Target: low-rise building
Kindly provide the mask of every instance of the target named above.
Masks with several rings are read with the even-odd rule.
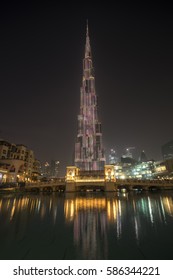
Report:
[[[14,144],[4,140],[0,140],[0,166],[4,168],[2,169],[1,167],[0,172],[0,182],[5,183],[12,182],[16,183],[21,182],[30,182],[36,180],[40,174],[40,163],[35,157],[34,152],[26,147],[25,145],[21,144]],[[7,170],[4,173],[3,170]]]

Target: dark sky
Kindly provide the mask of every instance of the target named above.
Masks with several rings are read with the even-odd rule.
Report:
[[[126,146],[135,146],[135,157],[139,157],[140,152],[144,149],[148,158],[161,159],[161,145],[173,138],[173,24],[172,9],[160,6],[154,7],[118,5],[112,6],[107,2],[96,6],[90,3],[86,5],[82,4],[65,5],[60,7],[58,1],[54,2],[48,1],[39,5],[24,1],[20,3],[15,2],[2,5],[0,11],[0,32],[1,36],[0,45],[0,94],[1,98],[0,119],[0,138],[16,143],[22,143],[33,149],[37,158],[42,161],[56,159],[60,161],[61,171],[65,173],[65,166],[73,164],[73,156],[74,146],[77,130],[77,115],[79,111],[80,90],[82,75],[82,62],[84,51],[86,24],[86,19],[89,19],[89,28],[96,81],[96,90],[99,102],[99,117],[102,123],[104,146],[107,154],[111,148],[116,148],[119,157]]]

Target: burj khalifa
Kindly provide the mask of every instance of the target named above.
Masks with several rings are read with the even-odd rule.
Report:
[[[101,123],[98,119],[97,106],[97,97],[95,87],[95,81],[93,65],[91,51],[90,41],[88,27],[87,23],[85,54],[83,61],[83,71],[82,84],[80,92],[80,113],[78,116],[78,126],[77,137],[75,145],[75,166],[79,168],[84,171],[96,171],[103,170],[105,163],[105,158],[103,146],[102,141],[102,132]]]

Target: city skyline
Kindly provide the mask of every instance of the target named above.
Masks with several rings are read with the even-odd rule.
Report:
[[[81,63],[84,53],[86,21],[88,17],[96,81],[96,89],[99,99],[99,115],[103,128],[103,143],[107,156],[111,148],[116,148],[120,155],[125,147],[134,146],[139,155],[143,149],[149,158],[161,159],[161,146],[167,142],[173,139],[172,124],[172,93],[173,87],[172,80],[173,48],[171,11],[158,8],[154,12],[150,10],[135,9],[128,10],[118,6],[116,11],[100,5],[98,13],[95,8],[91,11],[80,7],[74,12],[62,8],[60,13],[58,5],[44,4],[39,7],[35,6],[32,10],[30,3],[19,6],[3,6],[1,19],[2,29],[1,58],[1,99],[3,103],[0,113],[1,120],[0,133],[0,138],[16,143],[21,143],[33,149],[38,159],[42,161],[49,161],[54,158],[60,161],[61,171],[65,171],[65,167],[73,163],[74,153],[74,145],[77,132],[77,124],[76,117],[78,113],[82,70]]]

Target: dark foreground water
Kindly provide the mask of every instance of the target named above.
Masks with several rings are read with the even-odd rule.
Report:
[[[92,193],[80,194],[14,194],[0,195],[0,259],[108,259],[173,259],[173,191],[152,193],[148,192],[136,194],[134,193],[120,194],[114,193],[108,194]]]

